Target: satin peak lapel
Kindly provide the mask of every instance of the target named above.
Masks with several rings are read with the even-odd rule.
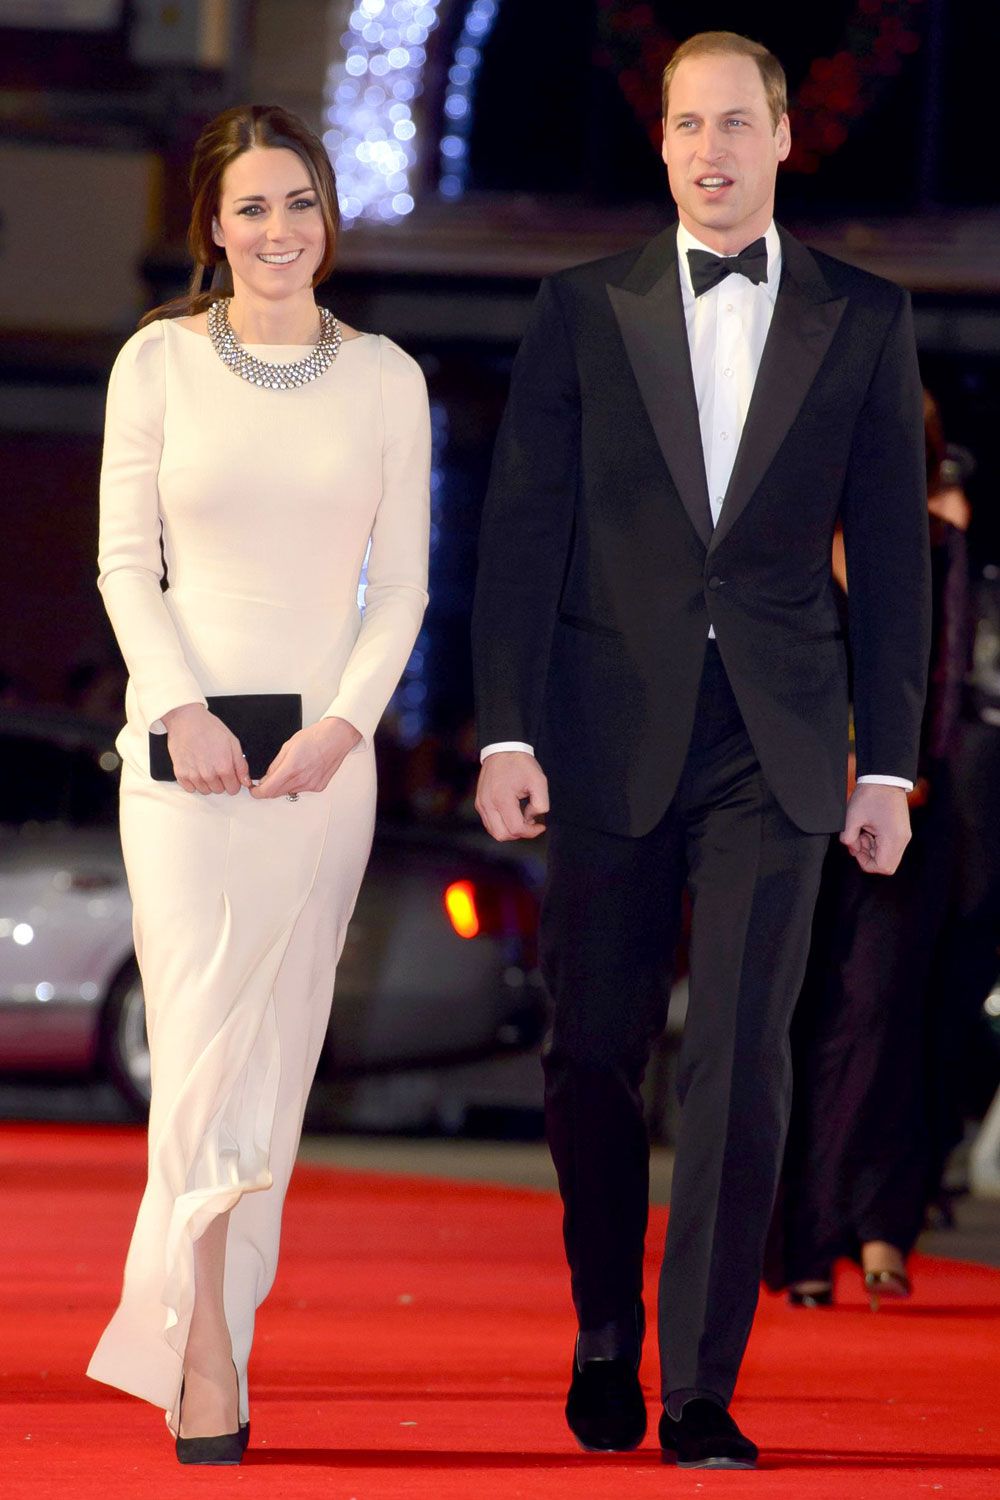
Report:
[[[707,548],[712,538],[712,525],[694,384],[677,269],[676,231],[672,226],[648,244],[621,285],[608,284],[607,290],[639,389],[658,443],[681,500],[700,539]]]
[[[808,248],[781,230],[783,264],[781,283],[731,478],[711,543],[713,547],[723,540],[749,503],[787,435],[826,356],[846,306],[847,298],[831,299],[829,288]]]

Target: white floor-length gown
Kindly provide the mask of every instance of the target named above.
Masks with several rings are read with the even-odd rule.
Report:
[[[246,1372],[255,1314],[275,1275],[282,1207],[330,1008],[335,970],[370,849],[376,801],[372,734],[410,654],[426,604],[430,439],[426,388],[418,365],[384,336],[346,339],[332,367],[310,384],[286,391],[254,387],[225,368],[206,335],[162,319],[132,336],[119,355],[109,389],[101,495],[100,588],[130,673],[122,753],[121,831],[147,1010],[153,1082],[149,1129],[149,1174],[126,1264],[122,1299],[90,1362],[89,1375],[163,1407],[175,1428],[183,1356],[193,1305],[193,1244],[215,1215],[231,1210],[225,1277],[226,1308],[240,1383],[240,1420],[247,1420]],[[364,736],[323,793],[257,802],[249,793],[198,795],[149,777],[148,732],[163,732],[162,714],[213,693],[302,693],[304,724],[339,715]],[[304,356],[300,346],[248,346],[260,358],[282,363]],[[370,538],[365,610],[357,609],[358,582]]]

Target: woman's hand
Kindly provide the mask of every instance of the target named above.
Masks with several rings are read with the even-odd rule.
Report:
[[[319,792],[326,788],[346,756],[362,739],[361,734],[346,720],[330,716],[297,732],[282,747],[259,784],[251,788],[251,795],[260,799],[276,798],[306,791]]]
[[[162,717],[167,730],[168,749],[178,783],[188,792],[237,794],[241,788],[252,786],[249,771],[238,740],[221,720],[210,712],[204,704],[192,703],[167,711]]]

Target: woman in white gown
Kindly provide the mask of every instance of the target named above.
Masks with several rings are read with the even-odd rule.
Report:
[[[312,289],[331,269],[339,220],[333,174],[322,145],[298,120],[275,107],[231,109],[206,128],[195,150],[190,238],[196,268],[191,294],[152,315],[118,355],[109,390],[102,484],[99,585],[130,674],[122,735],[121,829],[146,1001],[152,1070],[148,1179],[126,1264],[123,1297],[92,1358],[88,1374],[165,1408],[182,1462],[239,1462],[248,1435],[247,1365],[256,1311],[275,1278],[282,1206],[330,1010],[335,969],[370,850],[375,804],[374,730],[412,649],[426,602],[430,441],[426,389],[418,366],[386,337],[350,331],[317,307]],[[206,705],[209,694],[301,694],[303,728],[288,738],[258,783],[252,781],[238,738]],[[150,778],[150,735],[165,734],[176,782]],[[358,609],[359,578],[370,543],[364,612]],[[208,267],[227,291],[200,292]]]

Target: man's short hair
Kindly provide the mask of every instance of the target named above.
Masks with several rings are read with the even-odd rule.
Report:
[[[671,57],[663,73],[662,88],[663,118],[667,118],[669,90],[676,69],[686,58],[710,55],[733,55],[750,57],[756,62],[760,73],[773,127],[777,127],[780,120],[787,111],[787,84],[784,70],[778,59],[763,45],[738,33],[726,31],[706,31],[694,35],[679,45]]]

